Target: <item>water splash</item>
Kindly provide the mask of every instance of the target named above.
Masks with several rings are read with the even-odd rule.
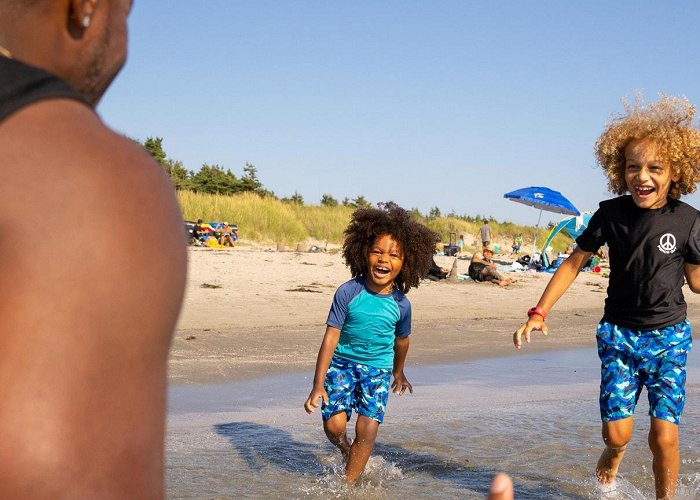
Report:
[[[378,456],[371,456],[363,474],[354,487],[349,487],[344,480],[345,466],[338,453],[331,456],[322,457],[326,470],[322,475],[314,479],[312,484],[302,484],[299,491],[306,496],[322,498],[373,499],[386,498],[389,494],[389,487],[404,476],[402,471],[393,463]]]

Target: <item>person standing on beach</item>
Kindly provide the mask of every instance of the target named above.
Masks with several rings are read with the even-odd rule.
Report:
[[[437,234],[410,218],[409,213],[392,203],[388,203],[382,208],[366,208],[355,211],[345,232],[343,255],[353,278],[337,289],[328,317],[326,330],[318,355],[312,391],[303,406],[309,415],[319,406],[318,399],[322,400],[321,410],[325,434],[331,443],[340,449],[346,465],[346,481],[352,486],[362,473],[373,449],[379,426],[384,417],[392,374],[394,378],[391,387],[396,394],[403,395],[406,390],[414,391],[403,371],[408,349],[411,330],[411,306],[405,294],[425,277],[431,265],[434,248],[440,238]],[[347,438],[346,428],[353,410],[358,414],[354,441]]]
[[[487,219],[483,219],[483,224],[479,230],[477,236],[477,240],[479,237],[482,243],[482,247],[488,247],[492,239],[491,228]]]
[[[561,264],[551,279],[537,305],[528,311],[529,319],[514,334],[514,345],[520,349],[522,336],[529,343],[531,331],[539,330],[547,335],[546,317],[592,255],[606,242],[609,246],[610,275],[604,315],[598,326],[596,335],[601,366],[600,407],[605,448],[597,464],[596,475],[604,490],[614,489],[614,481],[632,433],[635,406],[643,387],[647,387],[651,425],[648,440],[653,456],[656,498],[672,498],[675,494],[679,465],[678,427],[684,406],[687,356],[691,348],[691,328],[686,316],[686,305],[681,289],[686,279],[691,292],[700,293],[700,212],[677,199],[682,195],[694,192],[700,177],[700,130],[692,124],[696,109],[688,100],[663,96],[658,102],[645,105],[638,100],[608,125],[596,144],[597,161],[607,174],[610,191],[621,196],[601,203],[586,229],[576,240],[577,247]]]
[[[161,498],[164,492],[163,461],[167,355],[185,287],[186,257],[183,224],[173,190],[161,167],[137,144],[106,128],[93,109],[127,59],[127,20],[132,0],[0,0],[0,162],[4,175],[0,188],[0,226],[42,227],[42,243],[29,245],[6,230],[0,242],[3,265],[0,287],[0,498]],[[133,220],[146,220],[160,231],[160,245],[155,245],[133,229]],[[87,237],[85,228],[101,227],[109,223],[109,237]]]

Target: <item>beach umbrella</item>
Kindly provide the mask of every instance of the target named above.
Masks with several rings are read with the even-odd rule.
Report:
[[[568,217],[559,222],[551,231],[546,241],[542,247],[544,251],[557,234],[561,231],[563,231],[569,235],[574,240],[586,229],[592,216],[592,212],[585,212],[580,215]]]
[[[580,211],[566,198],[559,192],[546,187],[538,186],[532,186],[515,190],[504,194],[504,198],[539,209],[539,215],[536,227],[535,240],[534,238],[532,253],[534,255],[541,217],[543,211],[569,215],[580,215]]]

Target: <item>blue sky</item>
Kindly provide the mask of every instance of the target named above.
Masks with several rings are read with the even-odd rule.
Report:
[[[700,46],[700,5],[694,2],[444,1],[334,1],[136,0],[130,20],[130,60],[97,109],[109,125],[132,138],[162,137],[167,155],[195,171],[204,163],[221,165],[239,176],[246,161],[256,165],[262,183],[281,197],[300,192],[307,204],[317,204],[325,192],[339,199],[361,195],[373,202],[392,200],[405,207],[473,215],[481,214],[533,226],[538,219],[536,210],[503,199],[502,194],[520,187],[540,184],[560,191],[581,210],[595,210],[599,201],[608,197],[604,175],[594,164],[593,144],[612,114],[622,112],[621,98],[642,91],[647,100],[655,100],[658,92],[685,96],[700,105],[698,50]],[[700,195],[685,200],[700,207]],[[560,216],[544,214],[543,220],[559,220]]]

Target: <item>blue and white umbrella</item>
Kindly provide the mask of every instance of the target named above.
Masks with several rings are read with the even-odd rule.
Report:
[[[559,192],[546,187],[536,186],[523,188],[504,194],[504,198],[533,207],[540,210],[536,230],[532,253],[534,254],[542,211],[571,215],[580,215],[580,211],[565,197]]]

